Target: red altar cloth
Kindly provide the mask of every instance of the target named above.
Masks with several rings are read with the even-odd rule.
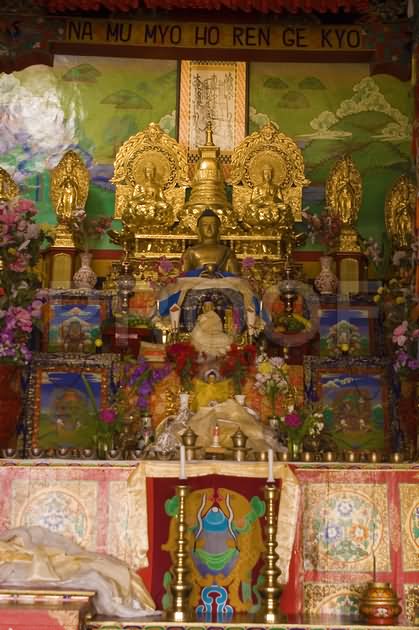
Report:
[[[281,607],[289,613],[349,615],[356,612],[360,594],[373,576],[373,559],[375,555],[377,579],[390,581],[401,600],[403,611],[400,622],[413,623],[419,580],[419,467],[415,465],[334,465],[329,466],[308,464],[292,467],[300,483],[301,494],[296,539],[292,552],[288,583],[283,592]],[[93,551],[112,553],[136,567],[142,565],[142,552],[146,553],[148,528],[149,556],[153,563],[142,573],[160,607],[165,569],[170,565],[169,552],[160,548],[168,540],[170,519],[163,507],[164,498],[173,497],[179,469],[179,462],[145,462],[147,521],[140,521],[141,506],[131,488],[136,462],[113,463],[41,462],[2,463],[0,467],[0,529],[25,525],[41,525],[73,537]],[[197,462],[186,465],[191,487],[229,488],[232,499],[245,502],[252,497],[263,498],[263,486],[267,471],[267,463]],[[202,473],[209,464],[215,467],[216,475],[204,478]],[[280,465],[275,464],[275,473],[279,473]],[[245,468],[252,471],[249,480]],[[282,525],[282,533],[286,534],[286,527]]]

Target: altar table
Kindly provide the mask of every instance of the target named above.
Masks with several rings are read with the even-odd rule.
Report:
[[[81,630],[85,627],[85,623],[90,612],[90,600],[95,595],[94,591],[69,591],[41,589],[0,589],[0,630]]]
[[[398,627],[413,625],[419,606],[419,465],[321,464],[300,464],[291,466],[275,463],[274,475],[288,480],[283,484],[281,501],[287,500],[293,512],[293,496],[297,506],[296,536],[291,551],[288,580],[281,599],[281,608],[288,616],[302,614],[321,619],[324,615],[342,619],[340,623],[309,623],[305,620],[282,624],[277,628],[349,628],[349,623],[359,623],[357,616],[359,598],[367,582],[373,579],[374,556],[377,580],[391,582],[401,600],[403,610]],[[173,496],[179,472],[179,462],[96,462],[56,460],[0,460],[0,528],[39,525],[71,537],[78,543],[93,551],[109,553],[127,562],[134,568],[145,567],[140,572],[160,608],[164,599],[163,577],[171,562],[167,547],[170,520],[164,513],[162,505]],[[267,463],[261,462],[202,461],[187,463],[186,470],[190,487],[232,488],[232,493],[249,491],[263,499],[263,487],[267,473]],[[160,621],[151,624],[144,622],[118,626],[150,630],[168,627]],[[284,474],[285,468],[299,482],[294,486]],[[287,526],[282,523],[279,539],[287,537]],[[256,626],[245,622],[236,626],[247,629]]]

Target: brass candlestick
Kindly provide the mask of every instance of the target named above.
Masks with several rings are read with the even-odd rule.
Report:
[[[175,558],[175,562],[172,568],[173,580],[171,587],[171,591],[173,599],[172,609],[168,615],[171,620],[183,623],[186,619],[191,617],[191,612],[189,602],[189,598],[192,588],[189,577],[190,572],[188,566],[188,549],[186,531],[186,527],[185,508],[186,498],[189,492],[189,486],[185,485],[177,485],[176,492],[179,501],[177,519],[177,541]]]
[[[283,616],[279,608],[279,604],[282,588],[278,582],[281,571],[277,566],[277,562],[279,557],[276,551],[277,543],[276,539],[277,531],[277,520],[276,509],[279,493],[275,484],[267,483],[264,488],[264,495],[266,507],[265,543],[266,549],[264,556],[264,564],[262,570],[263,584],[260,590],[262,601],[260,615],[264,622],[270,624],[279,622],[283,620]]]

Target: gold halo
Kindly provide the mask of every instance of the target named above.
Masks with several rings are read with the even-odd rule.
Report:
[[[160,183],[163,188],[165,187],[171,175],[171,168],[168,160],[161,152],[155,151],[148,151],[139,155],[133,164],[132,171],[133,176],[136,183],[143,184],[145,180],[144,174],[144,170],[146,166],[150,165],[154,167],[156,174],[156,181]]]
[[[265,166],[271,167],[273,174],[273,182],[278,185],[281,185],[287,177],[287,168],[285,160],[280,156],[278,154],[271,151],[265,151],[259,152],[250,160],[248,167],[248,172],[249,178],[253,186],[260,184],[263,180],[263,170]]]

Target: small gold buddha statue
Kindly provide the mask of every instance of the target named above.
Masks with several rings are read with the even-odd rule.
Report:
[[[151,228],[163,225],[170,225],[174,223],[173,210],[171,206],[165,198],[163,188],[157,180],[155,165],[148,163],[144,166],[143,175],[143,182],[135,184],[129,203],[122,216],[122,221],[129,231],[135,232],[142,231],[146,228]]]
[[[407,176],[403,174],[396,182],[387,196],[385,213],[386,217],[386,227],[395,247],[402,249],[408,248],[412,241],[414,233],[415,199],[416,195],[414,186]]]
[[[72,165],[71,161],[65,161],[65,168],[60,186],[59,187],[58,204],[57,202],[56,212],[59,222],[68,222],[73,217],[74,213],[79,207],[79,187],[77,179],[72,170]]]
[[[212,277],[226,273],[231,273],[235,275],[240,275],[240,265],[233,252],[229,247],[221,243],[219,235],[221,223],[219,217],[208,207],[200,216],[197,223],[197,228],[199,240],[198,244],[187,248],[183,257],[183,268],[184,272],[199,276],[208,277]]]
[[[262,180],[260,184],[254,186],[245,216],[244,221],[247,227],[259,229],[263,229],[271,226],[278,230],[292,228],[294,221],[292,211],[289,205],[285,203],[280,188],[273,180],[274,172],[271,165],[265,164],[262,169]]]
[[[358,212],[355,207],[355,191],[351,181],[350,165],[349,162],[344,159],[341,179],[337,181],[336,188],[336,213],[343,225],[350,225],[350,226],[356,222]]]

